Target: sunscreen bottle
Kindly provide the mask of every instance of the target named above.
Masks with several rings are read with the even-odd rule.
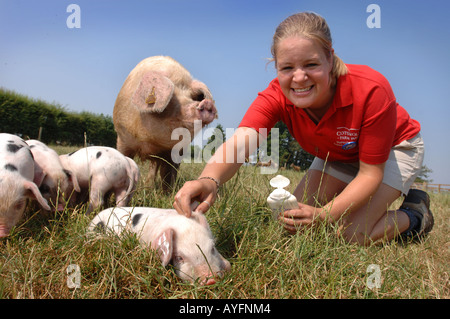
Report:
[[[270,180],[270,186],[277,188],[267,197],[267,202],[269,206],[272,210],[272,215],[274,219],[277,219],[280,213],[284,212],[285,210],[294,209],[298,209],[298,203],[296,197],[283,188],[287,187],[290,183],[289,179],[281,175],[278,175]]]

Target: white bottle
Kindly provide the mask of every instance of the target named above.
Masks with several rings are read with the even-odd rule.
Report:
[[[270,186],[277,188],[267,197],[267,202],[269,206],[272,210],[272,215],[276,220],[280,214],[286,210],[293,209],[298,209],[298,203],[296,197],[283,188],[290,184],[289,179],[281,175],[278,175],[270,180]]]

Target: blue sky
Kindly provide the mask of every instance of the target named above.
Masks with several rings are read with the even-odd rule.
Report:
[[[259,91],[263,90],[276,75],[273,64],[269,64],[271,40],[276,26],[287,16],[300,11],[314,11],[325,17],[332,31],[335,52],[347,63],[368,65],[384,74],[390,82],[398,101],[422,126],[422,132],[426,145],[425,165],[433,170],[434,183],[450,184],[449,151],[447,139],[450,135],[450,101],[445,96],[450,90],[450,29],[447,22],[450,9],[450,2],[443,0],[412,1],[408,0],[317,0],[313,1],[267,0],[140,0],[70,0],[0,0],[0,86],[36,98],[58,103],[72,111],[87,111],[111,115],[116,97],[127,75],[141,59],[155,55],[170,55],[184,65],[194,77],[206,83],[213,94],[220,116],[210,127],[220,124],[225,128],[236,128],[245,112]],[[378,4],[381,10],[381,28],[368,28],[366,21],[369,15],[366,9],[370,3]],[[66,10],[70,3],[79,5],[81,12],[81,28],[68,28],[65,21],[70,14]]]

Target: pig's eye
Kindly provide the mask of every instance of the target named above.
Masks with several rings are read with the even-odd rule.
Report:
[[[22,200],[14,204],[14,209],[18,211],[22,210],[24,207],[26,203],[26,201],[24,200]]]
[[[173,260],[175,264],[179,264],[184,262],[183,257],[178,255],[176,256],[175,256]]]
[[[193,92],[191,96],[194,101],[199,101],[199,102],[204,100],[205,98],[205,96],[203,92]]]

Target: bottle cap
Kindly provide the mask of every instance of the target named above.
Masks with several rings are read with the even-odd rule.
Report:
[[[290,195],[291,194],[287,191],[281,188],[277,188],[270,194],[270,198],[274,199],[275,200],[282,200],[288,198]]]
[[[290,184],[290,180],[284,176],[281,175],[277,175],[270,180],[270,184],[272,187],[279,188],[283,188],[289,185]]]

